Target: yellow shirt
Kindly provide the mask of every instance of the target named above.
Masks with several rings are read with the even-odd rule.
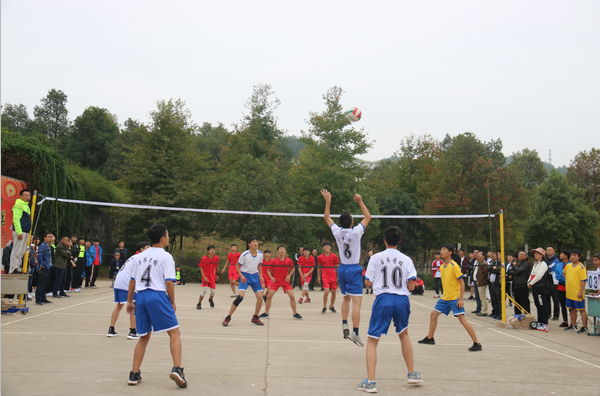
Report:
[[[566,281],[566,298],[576,301],[583,301],[583,295],[582,298],[578,298],[578,294],[581,289],[581,281],[587,281],[587,273],[586,269],[584,265],[580,263],[574,266],[570,263],[564,267],[563,273],[565,277]]]
[[[457,300],[460,295],[460,284],[459,279],[464,277],[459,266],[456,262],[452,261],[448,265],[444,264],[440,267],[443,290],[443,295],[442,299],[448,301]]]

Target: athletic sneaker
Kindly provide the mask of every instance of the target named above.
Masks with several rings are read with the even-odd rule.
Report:
[[[202,309],[201,304],[202,303],[198,303],[196,306],[196,309],[201,310]]]
[[[421,377],[420,373],[415,371],[414,373],[408,373],[407,376],[408,380],[407,381],[408,384],[415,384],[422,383],[423,381],[421,378]]]
[[[349,338],[352,342],[361,347],[364,347],[364,345],[361,340],[359,335],[353,332],[349,335]]]
[[[303,318],[300,314],[296,313],[293,316],[293,318],[298,320],[302,320]]]
[[[321,314],[326,314],[327,310],[327,308],[323,308],[321,312]]]
[[[94,285],[95,286],[91,286],[92,289],[97,289],[98,287]]]
[[[310,303],[311,301],[312,300],[308,297],[307,297],[304,302],[306,303]]]
[[[583,334],[588,333],[588,331],[587,327],[583,327],[576,333],[579,334]]]
[[[298,301],[299,304],[302,304],[303,302],[302,296]]]
[[[226,317],[222,323],[222,325],[226,327],[230,323],[231,319],[231,316],[226,316]]]
[[[183,388],[187,387],[187,382],[184,375],[182,367],[173,367],[173,368],[170,374],[170,378],[174,381],[175,381],[177,385],[181,388]]]
[[[135,329],[130,329],[128,336],[127,334],[127,339],[134,340],[140,339],[136,332]]]
[[[237,294],[232,295],[229,297],[233,298],[236,298],[237,296]]]
[[[573,331],[577,330],[577,326],[572,326],[572,325],[567,327],[563,330],[566,331]]]
[[[258,315],[253,315],[251,322],[255,324],[261,326],[265,324],[259,319]]]
[[[481,344],[475,343],[473,343],[472,347],[471,347],[467,350],[473,352],[478,351],[482,351],[482,347]]]
[[[418,341],[419,344],[424,344],[435,345],[435,341],[434,338],[428,338],[428,336],[427,336],[423,339]]]
[[[433,298],[439,298],[439,295],[435,294],[434,296],[433,294]]]
[[[115,327],[110,326],[107,334],[107,337],[112,337],[117,336],[117,334],[114,328]]]
[[[537,330],[545,332],[549,332],[549,330],[548,325],[542,323],[538,323]]]
[[[370,393],[377,393],[376,385],[376,381],[370,382],[367,380],[363,380],[357,387],[358,390],[361,390]]]
[[[348,339],[350,334],[349,327],[347,323],[343,323],[342,326],[343,333],[343,337],[344,339]]]
[[[136,385],[142,380],[141,375],[141,371],[139,371],[136,373],[135,373],[132,371],[131,370],[129,377],[128,384],[131,385]]]
[[[331,307],[329,308],[332,313],[337,313],[337,312],[334,307]]]
[[[209,299],[209,304],[211,308],[214,308],[215,305],[213,299]]]
[[[267,313],[263,313],[259,315],[259,318],[268,319],[269,319],[269,315]]]

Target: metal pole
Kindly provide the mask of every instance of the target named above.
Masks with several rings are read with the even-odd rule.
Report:
[[[24,257],[23,270],[23,274],[27,274],[28,270],[29,248],[31,243],[31,239],[33,228],[33,221],[34,217],[37,198],[37,190],[34,191],[32,202],[31,215],[31,223],[32,227],[31,227],[28,235],[26,251]],[[19,295],[19,304],[23,304],[23,295]]]
[[[502,322],[506,322],[506,306],[505,301],[506,287],[505,266],[504,257],[505,259],[504,238],[503,209],[500,209],[500,230],[501,264],[501,295],[502,297],[501,302],[502,318]]]

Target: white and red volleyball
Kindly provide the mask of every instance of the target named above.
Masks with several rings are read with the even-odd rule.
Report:
[[[359,109],[355,107],[346,112],[346,115],[349,120],[353,122],[356,122],[360,120],[362,116],[362,111]]]

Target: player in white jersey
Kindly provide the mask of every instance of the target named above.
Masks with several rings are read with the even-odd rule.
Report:
[[[135,256],[131,256],[119,269],[114,284],[114,299],[116,304],[117,304],[112,313],[110,325],[107,336],[109,337],[113,337],[117,335],[114,326],[115,326],[122,308],[127,302],[127,297],[131,273],[133,269]],[[136,332],[136,328],[135,315],[130,315],[130,330],[127,339],[140,339]],[[139,242],[136,247],[136,250],[139,254],[151,246],[149,242]],[[133,302],[135,302],[135,298],[134,296]]]
[[[187,385],[181,365],[181,358],[182,352],[179,325],[175,314],[176,308],[174,292],[174,283],[176,279],[174,258],[165,249],[169,244],[169,237],[167,227],[162,224],[153,224],[148,231],[152,247],[135,256],[135,259],[128,290],[127,311],[130,315],[136,314],[137,331],[140,338],[134,350],[133,368],[129,376],[129,385],[136,385],[141,379],[140,368],[152,331],[159,332],[166,331],[170,338],[170,348],[174,366],[169,377],[176,382],[179,387],[186,387]],[[137,291],[137,300],[135,306],[132,299]]]
[[[324,213],[324,219],[335,237],[339,251],[340,264],[338,268],[338,279],[343,300],[341,308],[342,318],[342,327],[344,338],[349,339],[360,347],[364,346],[359,335],[360,311],[363,291],[362,280],[362,268],[359,263],[361,250],[361,238],[371,218],[370,214],[359,194],[354,194],[354,200],[360,205],[364,218],[359,225],[353,228],[353,218],[347,210],[341,214],[339,220],[340,226],[336,225],[330,217],[331,193],[324,189],[320,191],[326,202]],[[353,332],[350,333],[347,321],[350,309],[350,301],[352,301],[352,312]]]
[[[412,260],[396,249],[402,238],[402,232],[397,226],[390,226],[384,232],[384,241],[386,245],[386,250],[372,256],[365,273],[365,285],[373,287],[373,293],[376,297],[373,305],[369,327],[366,354],[368,379],[362,381],[357,388],[370,393],[376,392],[375,383],[375,375],[377,359],[377,346],[381,336],[387,335],[390,324],[393,319],[396,332],[400,339],[402,352],[408,371],[408,384],[416,384],[421,382],[420,373],[414,371],[412,346],[407,330],[410,312],[409,293],[414,290],[417,273]]]
[[[250,237],[247,241],[249,249],[241,254],[235,266],[240,276],[239,281],[238,294],[231,306],[229,313],[221,324],[227,327],[231,320],[232,315],[242,301],[249,285],[251,286],[257,299],[255,308],[255,312],[252,318],[251,322],[261,326],[265,324],[258,317],[263,301],[263,291],[262,284],[264,284],[262,269],[263,253],[258,250],[258,241],[256,237]]]

